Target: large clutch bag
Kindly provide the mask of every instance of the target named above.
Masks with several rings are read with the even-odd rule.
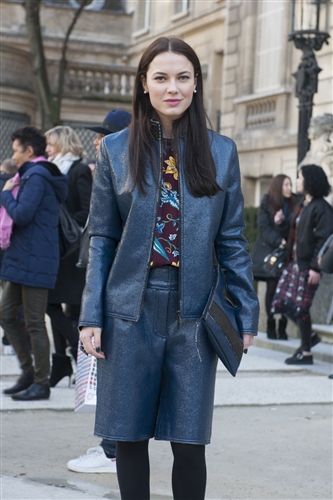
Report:
[[[219,266],[215,266],[215,281],[206,305],[203,315],[203,320],[207,333],[209,339],[215,351],[219,358],[230,373],[235,376],[239,367],[243,353],[243,340],[236,321],[235,308],[231,301],[226,295],[223,275]]]

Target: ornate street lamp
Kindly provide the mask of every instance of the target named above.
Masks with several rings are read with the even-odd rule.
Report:
[[[322,69],[318,66],[314,52],[314,50],[319,51],[322,47],[324,43],[328,44],[329,35],[328,31],[329,9],[331,0],[291,0],[291,32],[287,39],[294,42],[296,48],[301,49],[303,53],[298,69],[293,75],[296,79],[296,95],[299,99],[299,116],[298,139],[298,164],[302,161],[310,147],[310,142],[308,138],[307,132],[312,114],[313,102],[313,95],[317,92],[318,86],[318,74]]]

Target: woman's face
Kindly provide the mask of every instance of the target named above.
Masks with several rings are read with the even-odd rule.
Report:
[[[192,63],[182,54],[171,52],[163,52],[156,56],[150,64],[146,76],[146,78],[142,77],[142,84],[144,89],[149,94],[145,97],[150,99],[151,104],[156,111],[162,123],[163,128],[169,130],[172,125],[172,121],[181,117],[190,105],[192,101],[196,84],[196,79]]]
[[[299,170],[297,180],[296,179],[296,184],[297,192],[304,194],[304,177],[302,173],[302,170]]]
[[[51,137],[47,137],[46,140],[47,145],[46,147],[46,151],[49,160],[53,160],[59,152],[58,148],[55,143],[52,139]]]
[[[291,180],[287,177],[286,177],[283,182],[282,187],[282,196],[286,198],[290,198],[292,193],[292,187]]]

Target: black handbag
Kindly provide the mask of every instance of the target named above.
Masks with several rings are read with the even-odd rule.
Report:
[[[60,258],[63,259],[67,257],[77,250],[78,250],[80,246],[82,230],[75,220],[71,216],[68,211],[65,205],[61,203],[59,206],[59,223],[58,227],[59,231],[59,236]]]
[[[286,262],[287,252],[284,246],[280,245],[280,246],[273,250],[272,252],[265,256],[263,263],[263,270],[265,274],[268,278],[278,278],[281,276],[283,268]]]
[[[235,376],[239,367],[243,353],[243,344],[242,337],[237,324],[235,312],[235,307],[225,293],[225,288],[223,275],[219,266],[215,266],[215,281],[206,305],[203,315],[203,322],[206,328],[207,334],[212,346],[219,358],[230,373]]]
[[[89,216],[88,218],[82,233],[78,262],[76,264],[77,267],[82,268],[86,268],[88,264],[89,244],[89,237],[88,228]]]

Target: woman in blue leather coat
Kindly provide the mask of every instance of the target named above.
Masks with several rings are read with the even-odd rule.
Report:
[[[234,142],[207,129],[203,100],[203,83],[200,63],[193,49],[181,39],[160,37],[148,47],[140,60],[134,85],[133,118],[130,128],[103,138],[94,178],[89,227],[90,240],[89,261],[79,323],[83,349],[98,358],[98,379],[95,435],[117,441],[117,471],[122,500],[149,499],[149,467],[148,444],[150,438],[170,441],[174,457],[172,476],[173,495],[176,500],[200,500],[204,498],[206,482],[205,445],[210,442],[217,357],[207,338],[201,319],[214,279],[214,255],[224,271],[226,288],[236,305],[238,326],[243,335],[244,349],[251,345],[258,326],[258,303],[252,282],[251,263],[244,236],[243,205],[237,152]]]

